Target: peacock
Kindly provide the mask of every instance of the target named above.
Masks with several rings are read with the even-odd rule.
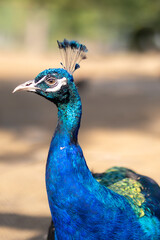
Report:
[[[87,50],[86,46],[76,41],[69,41],[65,39],[61,42],[57,41],[63,60],[61,68],[49,68],[39,73],[35,78],[20,85],[15,88],[14,92],[22,90],[33,92],[47,99],[56,105],[58,109],[58,123],[50,145],[46,167],[46,186],[49,205],[53,222],[50,228],[48,239],[63,240],[156,240],[160,239],[160,188],[155,181],[145,176],[136,173],[129,169],[121,167],[112,167],[105,172],[100,174],[92,174],[87,165],[81,148],[78,142],[78,133],[80,125],[82,110],[81,100],[74,82],[73,75],[74,71],[80,67],[79,62],[86,58]]]

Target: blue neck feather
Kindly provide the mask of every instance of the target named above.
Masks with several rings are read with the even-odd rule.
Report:
[[[82,111],[81,101],[76,88],[75,88],[73,89],[72,90],[72,94],[68,100],[67,102],[63,103],[57,104],[58,108],[58,125],[56,131],[56,133],[61,135],[61,138],[68,137],[68,140],[72,142],[77,143],[78,129],[79,131],[81,117]]]
[[[58,110],[58,124],[50,146],[46,169],[46,184],[49,203],[53,221],[55,226],[57,239],[61,240],[76,239],[74,240],[89,239],[100,240],[113,239],[139,239],[139,234],[143,234],[141,228],[134,213],[125,198],[100,185],[93,177],[87,166],[81,149],[77,141],[77,137],[80,124],[81,114],[81,99],[73,82],[69,97],[65,103],[56,103]],[[128,229],[127,233],[125,230],[124,224]],[[144,239],[148,239],[146,235]],[[118,225],[119,230],[116,229]]]

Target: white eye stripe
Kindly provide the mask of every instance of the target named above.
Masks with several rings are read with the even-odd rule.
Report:
[[[37,82],[36,81],[35,86],[42,82],[43,82],[46,77],[45,75],[44,77]]]
[[[64,76],[62,79],[57,79],[57,83],[59,83],[57,85],[46,89],[46,92],[55,92],[61,89],[61,87],[67,84],[67,80]]]

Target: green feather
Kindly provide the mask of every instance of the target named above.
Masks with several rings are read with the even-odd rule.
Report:
[[[141,183],[136,180],[129,178],[126,177],[126,173],[128,169],[120,167],[115,167],[108,169],[105,173],[101,174],[97,179],[100,183],[101,184],[107,187],[113,191],[125,197],[126,198],[133,209],[135,213],[138,217],[142,217],[144,216],[146,212],[145,201],[145,197],[142,192],[143,187]]]

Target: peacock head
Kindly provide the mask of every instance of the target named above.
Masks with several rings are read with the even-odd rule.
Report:
[[[69,41],[65,39],[64,40],[63,42],[56,41],[58,42],[58,46],[61,51],[64,58],[64,64],[62,63],[60,64],[64,67],[62,68],[53,68],[47,69],[38,74],[35,78],[35,79],[28,81],[16,87],[13,92],[20,91],[25,91],[34,92],[40,95],[57,104],[60,102],[64,102],[69,96],[73,90],[74,87],[73,76],[74,71],[80,67],[79,64],[81,60],[86,59],[86,54],[87,50],[86,46],[81,44],[76,41]]]
[[[73,82],[73,75],[69,74],[67,70],[60,68],[56,69],[52,68],[51,69],[47,69],[38,74],[33,80],[30,80],[16,87],[13,92],[20,91],[24,91],[33,92],[46,98],[47,99],[56,103],[60,102],[65,101],[65,100],[69,94],[69,91],[71,87],[74,83]]]

